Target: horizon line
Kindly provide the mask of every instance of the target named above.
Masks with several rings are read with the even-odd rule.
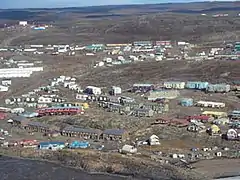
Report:
[[[46,9],[59,9],[82,8],[96,7],[113,6],[129,6],[148,5],[153,5],[170,4],[182,4],[199,3],[233,3],[239,1],[237,0],[215,0],[197,1],[190,1],[186,2],[182,1],[184,2],[171,2],[155,3],[139,3],[123,4],[119,4],[99,5],[80,6],[74,6],[56,7],[47,7],[31,8],[25,7],[27,8],[0,8],[0,10],[23,10],[27,9],[29,10]]]

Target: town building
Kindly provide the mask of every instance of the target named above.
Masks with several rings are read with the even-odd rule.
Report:
[[[128,134],[126,130],[122,129],[107,129],[103,131],[103,136],[102,136],[104,140],[117,141],[124,141],[128,138]]]

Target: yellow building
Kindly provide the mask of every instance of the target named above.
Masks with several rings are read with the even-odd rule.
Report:
[[[211,116],[215,118],[227,117],[227,113],[225,112],[210,111],[206,111],[202,112],[202,115],[206,115]]]

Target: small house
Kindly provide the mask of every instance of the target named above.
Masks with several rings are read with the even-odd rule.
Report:
[[[214,136],[215,135],[219,135],[221,133],[221,129],[218,127],[220,126],[218,126],[214,124],[215,125],[213,125],[206,131],[210,134],[208,135]]]
[[[170,81],[168,82],[164,82],[163,84],[164,88],[169,89],[184,89],[185,87],[185,82],[174,81]]]
[[[0,85],[0,92],[7,92],[9,89],[9,87],[7,86]]]
[[[140,92],[144,93],[150,91],[154,89],[154,85],[152,84],[133,84],[132,92]]]
[[[135,109],[133,113],[135,116],[140,117],[152,117],[154,115],[154,111],[151,109],[141,108],[137,108],[139,109]]]
[[[127,131],[123,129],[107,129],[103,131],[103,138],[104,140],[117,141],[123,141],[127,139],[128,135]]]
[[[229,123],[230,122],[229,118],[225,117],[227,118],[220,118],[213,121],[213,124],[220,125],[225,125]]]
[[[206,132],[206,128],[204,124],[200,122],[196,121],[197,122],[193,122],[190,124],[189,125],[187,128],[188,131],[193,132],[197,132],[201,133],[202,132]]]
[[[56,150],[63,149],[65,147],[65,143],[63,142],[40,142],[38,146],[38,149],[43,150]]]
[[[79,141],[73,141],[73,142],[69,144],[69,148],[74,149],[82,148],[83,149],[88,148],[90,146],[89,142]]]
[[[233,120],[240,120],[240,110],[234,110],[230,113],[229,114],[229,118]]]
[[[49,104],[47,103],[52,103],[53,99],[51,97],[47,97],[41,96],[38,98],[38,103]]]
[[[24,127],[26,124],[27,126],[27,124],[30,120],[23,116],[15,116],[11,118],[13,126]]]
[[[171,120],[166,118],[159,118],[155,120],[152,124],[153,125],[160,125],[165,126],[169,125]]]
[[[226,84],[209,84],[206,89],[207,92],[210,92],[223,93],[229,92],[231,89],[230,85]]]
[[[124,154],[131,153],[132,154],[133,153],[137,153],[137,148],[133,146],[129,145],[125,145],[121,148],[123,149],[120,149],[120,152]]]
[[[209,122],[212,118],[210,116],[206,115],[196,115],[194,116],[189,116],[188,115],[187,120],[191,122],[192,121],[199,121],[205,123],[205,122]]]
[[[150,136],[149,141],[149,145],[153,146],[154,145],[160,145],[159,137],[155,135],[151,135],[153,136]]]
[[[240,140],[240,131],[235,129],[229,129],[226,134],[227,140]]]
[[[122,91],[121,87],[113,86],[112,87],[110,91],[110,94],[113,95],[118,95],[122,93]]]
[[[185,86],[187,89],[191,89],[204,90],[206,89],[209,83],[207,82],[192,81],[188,81],[186,84],[186,86]]]
[[[188,107],[193,106],[193,99],[191,98],[184,98],[180,100],[180,104],[181,106],[185,106]]]
[[[84,139],[88,139],[99,140],[100,138],[101,133],[102,135],[102,131],[97,129],[84,129],[84,128],[69,126],[71,127],[67,127],[62,130],[61,133],[62,136],[74,137],[78,137]]]
[[[102,91],[101,88],[93,86],[87,86],[84,92],[84,93],[89,94],[97,95],[101,95]]]
[[[11,79],[3,79],[2,82],[3,87],[4,86],[8,86],[12,84],[12,83]]]

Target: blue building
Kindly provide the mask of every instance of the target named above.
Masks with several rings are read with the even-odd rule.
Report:
[[[188,81],[186,84],[186,88],[190,89],[194,89],[203,90],[207,88],[209,84],[208,82],[193,81]]]
[[[190,107],[188,106],[193,106],[193,99],[191,98],[184,98],[180,100],[180,105],[183,106]]]
[[[69,148],[73,149],[80,148],[86,148],[90,146],[89,142],[77,141],[73,141],[69,146]]]
[[[231,91],[230,90],[230,85],[226,84],[222,83],[224,84],[210,84],[208,85],[206,90],[208,91],[206,92],[214,92],[223,93]]]
[[[40,142],[38,146],[38,149],[45,150],[54,150],[63,149],[65,147],[65,143],[63,142]]]

